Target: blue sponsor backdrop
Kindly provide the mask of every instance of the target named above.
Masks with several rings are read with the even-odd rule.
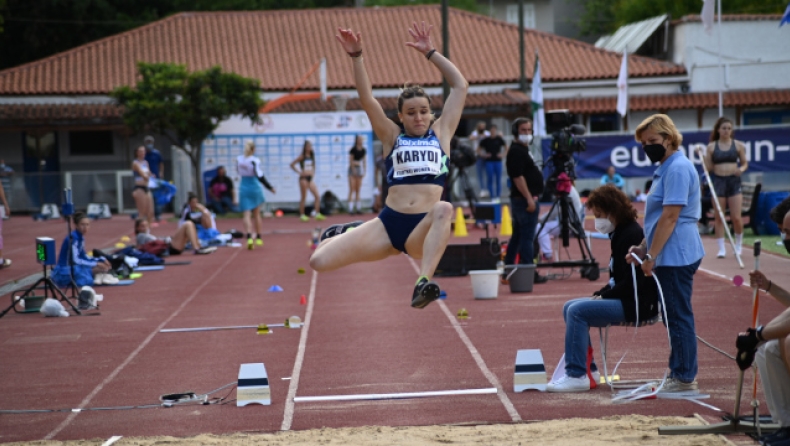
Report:
[[[587,143],[587,151],[574,155],[576,162],[576,173],[578,178],[600,178],[612,164],[623,177],[640,177],[651,176],[658,165],[652,165],[632,135],[583,136]],[[753,129],[736,129],[735,138],[745,144],[749,166],[749,172],[773,172],[790,171],[790,128]],[[700,158],[695,148],[700,145],[706,147],[709,140],[710,132],[684,132],[681,148],[700,170]],[[551,155],[550,145],[551,137],[542,141],[543,160],[547,160]],[[693,148],[690,155],[689,147]]]

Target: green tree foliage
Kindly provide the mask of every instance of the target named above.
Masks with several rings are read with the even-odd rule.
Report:
[[[701,13],[703,1],[675,0],[585,0],[583,13],[580,19],[580,27],[583,35],[594,35],[611,34],[618,28],[626,24],[636,22],[664,14],[669,13],[672,19],[678,19],[682,16]],[[782,14],[787,6],[787,0],[722,0],[722,13],[727,14]]]
[[[219,123],[236,114],[257,122],[259,109],[263,105],[258,80],[245,78],[234,73],[223,72],[220,67],[213,67],[203,71],[188,72],[184,65],[140,62],[138,66],[140,77],[135,87],[123,86],[114,90],[111,95],[117,102],[125,107],[124,123],[136,132],[154,131],[168,137],[173,144],[190,156],[197,185],[200,180],[199,162],[201,158],[202,142],[218,128]],[[205,199],[202,187],[196,187],[201,201]]]

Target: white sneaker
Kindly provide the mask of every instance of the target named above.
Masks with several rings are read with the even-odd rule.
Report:
[[[742,253],[742,246],[740,245],[736,245],[735,250],[735,252],[739,257]]]
[[[590,380],[586,375],[578,378],[570,377],[566,375],[556,381],[552,382],[547,385],[547,392],[562,393],[590,391]]]
[[[717,258],[725,258],[726,253],[726,249],[720,249],[717,254]]]
[[[696,379],[689,383],[685,383],[675,378],[667,378],[664,386],[659,393],[670,393],[693,394],[699,394],[698,383]]]
[[[600,384],[601,382],[601,376],[599,371],[597,369],[596,371],[592,371],[591,373],[593,381],[597,384]]]
[[[119,283],[119,279],[113,275],[111,274],[103,274],[102,281],[103,284],[108,285],[115,285],[115,284]]]
[[[106,275],[103,273],[99,273],[94,276],[94,285],[102,285],[103,283],[103,277]]]

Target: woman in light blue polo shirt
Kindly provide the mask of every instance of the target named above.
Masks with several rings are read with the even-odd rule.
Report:
[[[646,239],[638,246],[632,247],[630,251],[636,254],[643,260],[642,268],[646,276],[655,273],[661,285],[666,307],[667,323],[670,332],[671,350],[669,361],[670,375],[662,391],[694,393],[699,392],[696,377],[698,369],[695,326],[691,302],[694,275],[705,252],[696,226],[701,213],[699,175],[692,163],[679,148],[682,138],[672,120],[665,114],[655,114],[646,119],[637,127],[635,135],[649,159],[660,164],[654,174],[645,209],[645,227]],[[634,261],[629,254],[626,259],[630,264]]]

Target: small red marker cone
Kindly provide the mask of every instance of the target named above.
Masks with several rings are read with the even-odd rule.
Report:
[[[306,299],[305,295],[301,295],[300,301],[300,305],[306,305]]]

